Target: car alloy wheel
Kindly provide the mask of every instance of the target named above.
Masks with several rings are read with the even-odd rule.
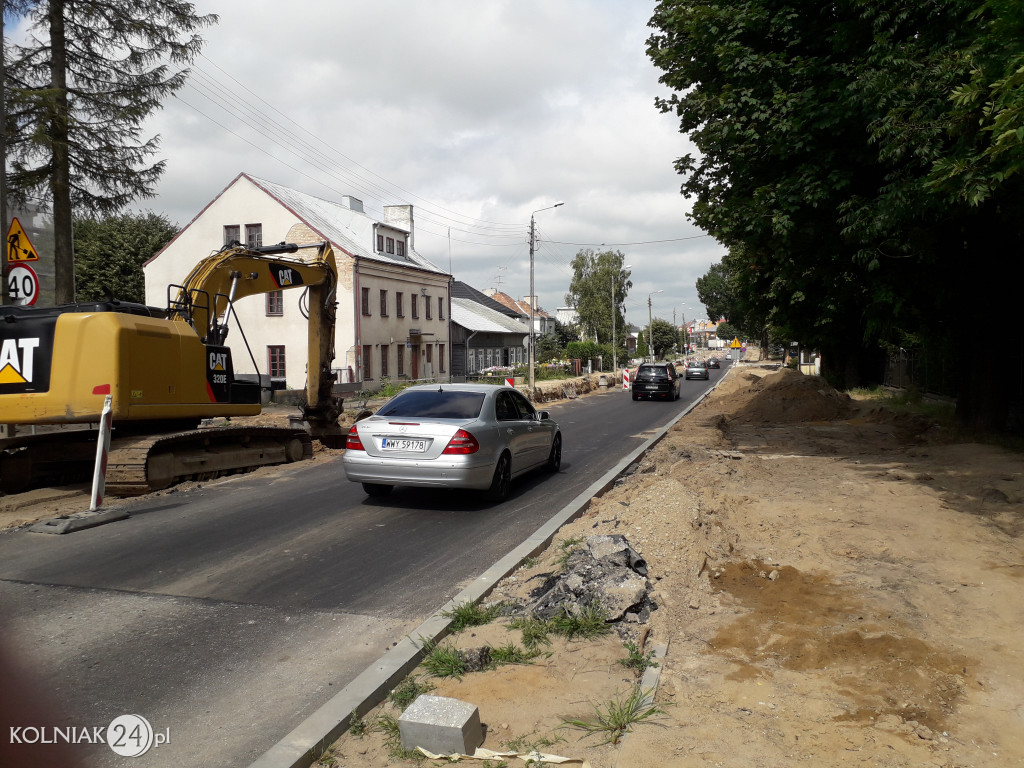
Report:
[[[553,441],[546,468],[550,473],[557,473],[560,467],[561,459],[561,445],[562,443],[560,435],[556,435]]]
[[[500,457],[497,464],[491,484],[487,491],[487,499],[493,502],[501,502],[509,497],[511,485],[511,465],[510,458],[508,453],[503,453]]]

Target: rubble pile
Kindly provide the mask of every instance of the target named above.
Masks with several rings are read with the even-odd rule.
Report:
[[[602,611],[607,622],[644,623],[655,606],[648,596],[649,588],[646,563],[622,535],[599,535],[590,537],[568,557],[564,571],[547,579],[542,586],[531,592],[531,599],[523,608],[523,613],[543,619],[550,619],[565,612],[576,613],[588,608],[597,607]]]

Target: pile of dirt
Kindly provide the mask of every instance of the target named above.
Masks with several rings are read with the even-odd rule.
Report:
[[[746,375],[750,385],[748,402],[732,416],[735,421],[751,423],[798,423],[830,421],[848,418],[858,410],[850,397],[837,391],[820,376],[808,376],[790,369],[783,369],[769,379],[751,374]]]

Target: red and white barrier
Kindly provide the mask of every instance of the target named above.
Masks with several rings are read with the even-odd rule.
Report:
[[[510,387],[514,387],[514,377],[505,377],[505,382],[506,386]]]
[[[112,396],[108,394],[105,398],[98,431],[98,438],[91,497],[90,511],[94,511],[102,506],[105,489],[105,475],[107,467],[107,461],[110,445],[112,421]]]
[[[630,389],[630,372],[628,368],[624,368],[622,375],[623,382],[622,389],[626,390]]]

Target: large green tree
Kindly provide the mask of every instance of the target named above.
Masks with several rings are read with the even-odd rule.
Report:
[[[136,302],[145,302],[145,284],[142,266],[172,239],[179,229],[164,216],[150,212],[113,215],[102,218],[77,218],[74,223],[76,263],[76,280],[78,299],[84,301],[115,299]]]
[[[141,125],[161,105],[161,101],[182,87],[188,74],[184,67],[200,52],[202,40],[196,31],[217,21],[216,15],[196,15],[193,4],[176,0],[39,0],[31,11],[30,41],[14,48],[7,72],[8,115],[14,126],[8,139],[11,168],[9,183],[12,196],[39,197],[53,203],[55,234],[56,302],[74,301],[73,215],[105,215],[119,211],[138,198],[151,197],[165,161],[150,162],[158,146],[158,137],[142,138]]]
[[[1021,215],[1020,175],[1014,175],[1013,153],[985,154],[990,131],[978,124],[963,91],[971,82],[1006,96],[1002,126],[1015,126],[1011,105],[1020,100],[1008,74],[1018,53],[1005,30],[1019,8],[1003,0],[981,5],[975,0],[854,0],[817,4],[786,0],[717,0],[697,3],[665,0],[656,6],[648,52],[674,94],[658,103],[663,110],[675,112],[699,151],[676,162],[697,223],[728,247],[727,272],[735,277],[749,316],[787,336],[822,348],[825,373],[836,383],[852,384],[881,375],[880,344],[920,331],[934,347],[964,344],[957,322],[967,296],[980,297],[991,277],[981,266],[998,254],[1020,251]],[[997,182],[984,199],[942,164],[949,159],[1001,160],[1002,166],[986,168]],[[967,382],[958,407],[967,419],[997,425],[1004,414],[987,409],[1001,401],[992,388],[977,390],[980,380]],[[998,313],[1017,302],[1001,287],[993,293]],[[988,62],[987,75],[974,75],[981,61]],[[745,318],[728,318],[751,333]]]
[[[625,322],[620,309],[633,283],[629,280],[630,272],[624,268],[625,255],[619,251],[596,252],[592,249],[581,249],[572,261],[573,276],[569,291],[565,296],[566,303],[577,310],[577,325],[584,334],[603,344],[611,344],[614,324],[617,347],[623,347],[625,334]]]

